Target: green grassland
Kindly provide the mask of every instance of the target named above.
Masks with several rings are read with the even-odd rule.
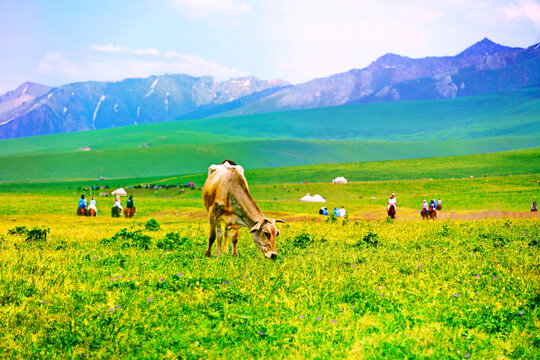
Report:
[[[352,141],[302,140],[264,140],[204,145],[172,145],[144,148],[87,151],[53,154],[23,155],[0,157],[0,182],[15,182],[53,180],[76,180],[106,178],[126,178],[200,173],[205,172],[210,163],[220,163],[223,159],[230,158],[249,169],[291,166],[302,164],[312,164],[416,158],[434,156],[460,155],[536,147],[540,141],[540,136],[529,137],[480,139],[431,142],[398,142],[376,141],[360,142]]]
[[[386,358],[489,359],[498,358],[533,359],[538,356],[539,284],[538,245],[532,241],[540,236],[538,222],[530,219],[434,222],[306,222],[281,225],[277,261],[264,260],[245,231],[241,233],[238,258],[224,255],[207,259],[203,257],[208,229],[206,223],[163,222],[158,232],[144,230],[144,221],[101,217],[90,219],[63,215],[33,216],[1,220],[0,273],[0,357],[5,358],[188,358],[298,358]],[[42,225],[51,229],[46,241],[26,240],[26,235],[6,235],[15,225],[30,227]],[[130,240],[107,240],[124,228],[132,231],[143,229],[142,234],[150,237],[150,244],[140,236]],[[175,241],[164,242],[168,233],[178,234]]]
[[[444,100],[351,105],[327,108],[224,118],[168,122],[76,133],[40,136],[0,141],[0,182],[79,180],[105,178],[126,178],[201,173],[211,164],[230,158],[250,169],[256,169],[302,165],[417,158],[494,152],[537,147],[540,142],[540,89],[533,88],[498,94]]]
[[[538,254],[540,235],[539,217],[460,220],[459,215],[488,211],[525,216],[531,201],[538,198],[540,184],[539,149],[479,155],[250,170],[245,172],[253,197],[266,215],[286,219],[277,242],[278,260],[267,260],[259,253],[246,229],[240,232],[238,259],[226,254],[205,258],[208,227],[200,189],[206,174],[91,181],[3,183],[0,187],[0,359],[124,358],[205,359],[261,358],[276,359],[380,358],[403,359],[536,359],[540,351],[538,328],[540,317],[540,264]],[[125,186],[134,197],[138,213],[134,219],[110,218],[111,198],[98,197],[98,218],[75,217],[76,201],[89,185]],[[302,203],[297,200],[307,192],[325,195],[328,208],[345,205],[349,217],[334,221],[316,214],[321,204]],[[442,215],[453,214],[448,220],[420,221],[418,213],[423,198],[443,198]],[[183,184],[196,181],[196,189],[129,189],[136,184]],[[394,221],[385,220],[385,203],[391,190],[398,196],[398,218]],[[330,184],[332,177],[346,175],[350,184]],[[155,218],[161,227],[153,232],[144,225]],[[38,238],[36,229],[49,229],[46,240]]]

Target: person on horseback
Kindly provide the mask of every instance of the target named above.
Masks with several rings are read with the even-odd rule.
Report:
[[[534,201],[531,206],[531,212],[536,212],[538,211],[536,201]]]
[[[97,217],[97,212],[98,212],[97,210],[96,201],[94,197],[95,196],[92,196],[88,206],[88,209],[93,209],[95,212]]]
[[[82,194],[80,199],[79,202],[79,208],[85,209],[84,210],[85,212],[87,209],[87,199],[86,201],[85,196],[86,195]]]
[[[129,208],[134,208],[134,205],[133,200],[131,195],[127,201],[127,203],[126,207]]]
[[[436,208],[436,200],[435,199],[431,200],[431,201],[429,205],[430,208]]]
[[[397,211],[397,200],[394,193],[392,193],[388,201],[387,211],[389,210],[391,206],[395,206],[394,207]]]
[[[119,208],[119,210],[122,210],[123,208],[121,204],[121,200],[120,195],[116,195],[115,200],[114,206]]]
[[[425,209],[427,213],[428,208],[428,204],[426,200],[424,198],[422,206],[423,211]]]

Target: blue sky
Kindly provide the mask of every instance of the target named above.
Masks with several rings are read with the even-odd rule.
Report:
[[[34,81],[54,86],[70,82],[91,80],[114,81],[129,77],[146,77],[152,74],[183,73],[196,76],[212,75],[221,80],[250,74],[265,79],[279,78],[296,83],[365,66],[387,52],[413,57],[453,55],[485,37],[503,45],[525,47],[540,42],[540,0],[449,0],[445,1],[417,0],[402,1],[392,0],[365,1],[359,0],[276,0],[269,1],[231,0],[108,0],[86,1],[62,0],[0,0],[0,93],[13,89],[25,81]]]

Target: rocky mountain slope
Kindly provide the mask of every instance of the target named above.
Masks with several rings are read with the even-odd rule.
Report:
[[[118,82],[85,82],[69,84],[54,88],[41,88],[42,92],[29,101],[22,101],[25,95],[15,96],[24,93],[18,89],[3,96],[7,100],[0,102],[4,111],[0,113],[0,138],[8,138],[44,134],[79,131],[172,120],[195,111],[206,109],[208,115],[214,114],[213,108],[236,101],[237,106],[242,106],[247,103],[237,100],[251,96],[254,102],[257,98],[254,94],[268,95],[289,85],[281,80],[266,81],[251,77],[239,78],[217,83],[212,77],[193,77],[185,75],[152,76],[145,79],[128,79]],[[225,109],[230,110],[235,108],[234,104]],[[20,102],[19,106],[12,106],[16,101]]]
[[[449,98],[492,93],[540,85],[540,43],[525,49],[502,46],[486,38],[455,56],[414,59],[394,54],[387,54],[379,58],[364,69],[355,69],[328,77],[317,79],[282,90],[244,107],[228,112],[227,116],[333,106],[353,103],[407,100],[419,100]]]

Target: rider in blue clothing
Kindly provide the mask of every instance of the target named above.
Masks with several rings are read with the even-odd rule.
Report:
[[[85,198],[85,194],[81,195],[81,199],[79,201],[79,208],[84,208],[84,210],[87,210],[87,202]]]

